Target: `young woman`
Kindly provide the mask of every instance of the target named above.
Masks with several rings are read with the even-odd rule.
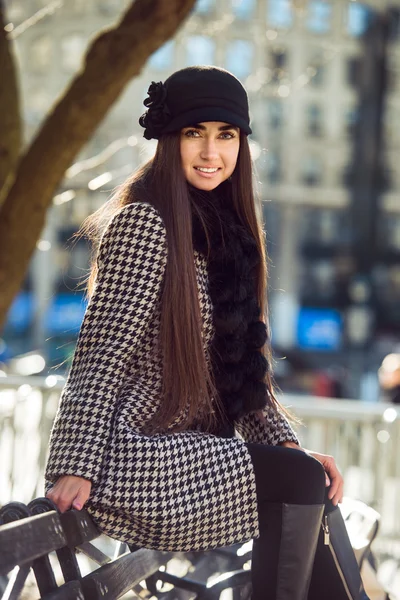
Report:
[[[145,104],[148,110],[140,119],[145,138],[158,140],[156,153],[84,227],[87,232],[102,226],[103,233],[89,282],[90,299],[53,429],[46,473],[48,495],[62,511],[85,506],[104,533],[131,544],[163,550],[182,551],[206,550],[254,538],[252,564],[253,600],[305,600],[311,579],[309,598],[322,600],[349,598],[343,583],[343,572],[321,592],[319,573],[311,575],[324,510],[333,512],[342,498],[343,481],[332,457],[302,450],[273,389],[266,303],[267,266],[260,211],[253,194],[251,161],[247,137],[250,131],[247,94],[240,82],[229,72],[215,67],[191,67],[174,73],[163,83],[151,83]],[[327,556],[329,546],[321,547],[321,557]],[[321,566],[322,582],[326,574]]]

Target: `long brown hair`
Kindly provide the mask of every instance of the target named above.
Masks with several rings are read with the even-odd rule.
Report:
[[[159,140],[154,158],[141,167],[121,187],[108,202],[85,220],[76,236],[86,235],[95,243],[87,289],[88,295],[92,293],[97,273],[96,260],[98,245],[102,233],[111,219],[123,206],[137,201],[150,203],[158,210],[165,224],[168,249],[168,258],[162,296],[160,341],[163,352],[163,402],[150,423],[150,431],[155,432],[167,429],[180,431],[188,428],[201,417],[202,424],[207,429],[212,430],[218,418],[224,417],[204,351],[192,237],[192,208],[187,184],[181,164],[180,147],[180,132],[163,135]],[[255,197],[252,183],[253,177],[251,156],[246,134],[241,133],[238,160],[231,178],[232,203],[242,223],[255,239],[260,256],[257,295],[263,321],[269,328],[267,294],[267,260],[260,199]],[[276,410],[286,411],[276,399],[271,372],[267,372],[265,380],[268,390],[268,403]],[[267,341],[262,351],[271,365],[272,359],[270,345]],[[207,216],[198,212],[200,219],[206,224]]]

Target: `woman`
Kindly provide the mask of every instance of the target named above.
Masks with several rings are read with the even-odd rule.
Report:
[[[192,67],[176,72],[163,83],[152,83],[145,104],[149,110],[139,119],[147,139],[159,139],[156,154],[86,226],[86,230],[107,219],[89,286],[91,295],[53,429],[46,475],[49,496],[61,511],[85,506],[104,533],[134,545],[173,551],[203,550],[254,539],[252,566],[253,599],[302,600],[306,598],[324,507],[332,511],[342,499],[343,481],[332,457],[301,450],[298,440],[274,394],[271,377],[266,305],[266,260],[262,230],[252,190],[252,170],[247,136],[250,132],[247,94],[241,84],[230,72],[214,67]],[[311,582],[310,597],[321,599],[321,590]],[[339,579],[341,597],[334,589],[332,599],[348,598]]]

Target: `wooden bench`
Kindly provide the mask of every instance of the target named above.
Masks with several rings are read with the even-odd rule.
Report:
[[[61,514],[49,499],[39,497],[27,505],[17,502],[11,502],[0,509],[0,590],[2,600],[16,600],[20,597],[29,574],[33,570],[41,600],[115,600],[132,590],[137,598],[149,598],[153,597],[171,600],[188,599],[218,600],[223,589],[232,589],[234,600],[249,598],[251,592],[249,588],[250,572],[243,568],[250,558],[250,551],[239,551],[245,547],[240,545],[210,551],[184,554],[157,551],[140,548],[131,548],[121,543],[117,555],[113,560],[92,543],[101,535],[86,510],[71,510]],[[191,562],[190,577],[177,577],[165,569],[173,557]],[[76,556],[77,552],[83,553],[101,566],[83,577]],[[57,558],[64,580],[62,584],[57,584],[53,564],[48,557],[50,553]],[[160,591],[157,582],[169,583],[169,590]],[[212,573],[220,573],[211,584],[206,582]]]

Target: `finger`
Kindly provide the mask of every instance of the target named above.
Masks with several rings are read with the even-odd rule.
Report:
[[[336,490],[339,485],[343,480],[342,476],[339,470],[335,464],[335,463],[331,464],[326,464],[325,466],[326,472],[327,472],[329,476],[331,481],[332,489],[335,493],[337,491]]]
[[[332,478],[332,481],[331,486],[328,495],[328,497],[331,501],[335,497],[338,491],[340,484],[340,480],[337,479],[339,478]]]
[[[61,513],[63,513],[70,509],[71,505],[71,499],[63,497],[61,497],[54,500],[54,502]]]
[[[336,492],[342,480],[342,477],[338,469],[334,466],[329,469],[328,470],[329,476],[331,480],[331,489],[329,494],[329,498],[332,498]]]
[[[327,473],[325,473],[325,477],[326,487],[329,487],[331,482],[330,481],[329,477],[328,477]]]
[[[333,481],[331,489],[328,495],[329,499],[331,499],[334,504],[336,505],[341,497],[342,496],[343,486],[343,480],[341,476],[339,476]]]
[[[79,490],[79,491],[72,503],[72,508],[74,508],[78,510],[81,510],[87,500],[87,495],[83,490]]]
[[[332,504],[335,506],[342,502],[343,496],[342,492],[340,491],[333,497],[332,502]]]
[[[64,492],[57,492],[56,490],[50,494],[49,492],[48,496],[57,507],[60,512],[63,513],[67,511],[71,507],[72,499],[71,495]]]
[[[341,503],[343,499],[343,488],[344,486],[342,482],[341,485],[339,487],[338,491],[335,496],[333,500],[334,500],[336,506],[339,503]]]

